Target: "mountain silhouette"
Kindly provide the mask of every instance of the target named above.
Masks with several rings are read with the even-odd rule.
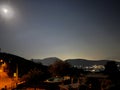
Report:
[[[49,58],[39,59],[33,59],[32,58],[33,62],[38,63],[40,63],[46,66],[48,66],[52,64],[56,61],[58,61],[62,60],[56,57],[47,57]]]
[[[93,60],[79,59],[69,59],[65,61],[69,63],[73,66],[86,66],[99,65],[104,65],[109,61],[116,61],[114,60]],[[120,64],[120,62],[115,62],[118,64]]]
[[[105,65],[108,61],[115,61],[115,60],[87,60],[87,59],[67,59],[67,60],[64,60],[65,62],[67,62],[73,66],[83,66],[84,67],[84,66],[92,66],[92,65]],[[49,65],[53,64],[55,61],[58,61],[62,59],[60,59],[56,57],[49,57],[49,58],[45,58],[45,59],[33,59],[33,62],[35,62],[35,63],[42,63],[43,65],[49,66]],[[117,64],[120,64],[120,62],[118,62],[116,61]],[[63,61],[63,60],[62,61]]]

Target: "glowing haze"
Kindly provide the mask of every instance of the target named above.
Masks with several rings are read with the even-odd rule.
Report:
[[[12,19],[14,16],[14,12],[12,6],[11,6],[7,4],[3,5],[5,4],[1,5],[3,4],[0,4],[0,13],[2,18],[7,19]]]
[[[0,17],[0,47],[4,53],[5,52],[15,54],[24,57],[28,59],[34,58],[57,57],[61,58],[62,59],[74,58],[95,59],[115,59],[120,60],[120,2],[117,0],[11,0],[9,6],[9,8],[3,8],[1,7],[4,2],[5,5],[5,0],[0,0],[0,7],[1,9],[4,13],[1,12]],[[11,16],[12,11],[14,14],[11,20],[7,21],[7,18],[8,17]],[[7,17],[2,17],[6,15],[2,15],[7,13]]]

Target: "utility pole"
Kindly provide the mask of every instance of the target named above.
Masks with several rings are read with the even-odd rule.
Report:
[[[16,80],[18,80],[18,64],[16,64]]]

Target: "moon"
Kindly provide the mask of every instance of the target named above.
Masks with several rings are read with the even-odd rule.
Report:
[[[8,14],[9,10],[6,8],[2,8],[3,13]]]
[[[1,5],[0,9],[0,13],[2,17],[3,18],[7,20],[8,19],[12,19],[14,16],[14,10],[12,9],[15,9],[11,7],[13,6],[7,5]]]

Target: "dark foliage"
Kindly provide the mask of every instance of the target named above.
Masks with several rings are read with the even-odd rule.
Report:
[[[71,68],[70,64],[63,61],[56,61],[56,62],[49,66],[49,72],[54,76],[61,76],[68,75],[70,70],[70,66]]]
[[[114,85],[117,86],[118,86],[119,83],[120,85],[120,72],[115,61],[110,61],[108,62],[107,62],[105,66],[105,70],[104,73],[108,75],[109,75],[109,77]]]

